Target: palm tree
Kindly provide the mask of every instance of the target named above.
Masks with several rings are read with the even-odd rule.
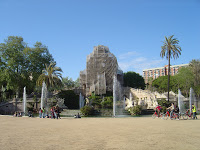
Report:
[[[161,46],[161,51],[160,55],[163,59],[166,55],[166,59],[168,59],[168,102],[169,100],[169,93],[170,77],[170,58],[172,58],[176,59],[180,56],[178,55],[181,55],[181,51],[182,51],[180,46],[177,44],[179,44],[179,40],[176,39],[178,38],[172,38],[175,36],[173,35],[169,36],[168,38],[166,37],[165,36],[165,41],[163,42],[163,46]]]
[[[38,77],[37,84],[38,86],[42,86],[43,80],[46,83],[47,89],[54,87],[57,87],[62,85],[62,74],[59,72],[62,72],[62,69],[59,67],[54,66],[57,64],[53,63],[50,63],[49,67],[46,63],[45,65],[46,67],[43,71],[42,69],[42,74]]]

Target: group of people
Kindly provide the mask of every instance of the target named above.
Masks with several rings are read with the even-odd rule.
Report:
[[[41,118],[45,118],[58,119],[58,118],[61,119],[60,115],[61,111],[60,113],[60,108],[58,106],[54,106],[51,108],[51,112],[49,116],[48,111],[45,112],[45,108],[44,107],[39,109],[39,117]]]
[[[76,115],[74,115],[74,118],[81,118],[81,117],[79,113]]]
[[[179,113],[179,107],[175,105],[173,104],[175,103],[171,103],[171,106],[166,109],[170,111],[170,118],[171,120],[174,112],[176,113]]]
[[[60,113],[60,108],[58,106],[54,107],[54,105],[51,109],[51,119],[56,119],[54,118],[59,119],[57,118],[61,119],[60,115],[61,111]]]
[[[17,112],[17,111],[14,113],[14,117],[22,117],[22,113],[21,112]]]
[[[179,113],[179,107],[174,105],[174,103],[171,103],[171,106],[166,109],[169,111],[170,111],[170,117],[171,119],[174,112],[176,113]],[[196,107],[193,103],[192,105],[192,111],[193,119],[197,119]],[[162,108],[159,104],[155,109],[156,109],[158,116],[159,118],[160,115],[160,111],[161,113]]]

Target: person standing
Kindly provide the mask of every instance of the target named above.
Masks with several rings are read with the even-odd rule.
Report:
[[[57,118],[56,109],[56,107],[52,107],[55,109],[53,109],[54,115],[54,119]]]
[[[193,115],[193,119],[197,119],[196,112],[196,107],[193,103],[192,105],[192,109]]]
[[[58,118],[61,119],[60,116],[60,109],[57,105],[56,109],[57,111],[57,120]]]
[[[51,110],[51,119],[55,118],[54,117],[54,107],[52,107]]]
[[[42,111],[42,117],[45,118],[45,108],[43,106]]]
[[[39,116],[41,119],[42,115],[42,110],[43,109],[39,108]]]

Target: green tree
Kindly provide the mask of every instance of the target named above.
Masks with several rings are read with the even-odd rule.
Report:
[[[62,86],[62,73],[61,75],[62,69],[60,67],[56,67],[56,64],[54,63],[50,63],[50,65],[45,64],[46,68],[42,71],[42,73],[39,77],[37,81],[37,85],[40,86],[42,86],[42,83],[45,82],[48,90],[58,87]]]
[[[200,60],[197,60],[193,59],[189,64],[190,67],[192,72],[193,72],[195,79],[194,85],[196,86],[200,84]]]
[[[71,79],[73,78],[71,78],[65,77],[67,78],[62,78],[62,83],[63,81],[64,87],[67,87],[65,88],[70,89],[74,87],[75,87],[75,82]]]
[[[6,86],[8,90],[9,89],[14,90],[16,93],[16,97],[19,97],[19,93],[20,89],[23,84],[25,79],[27,79],[26,61],[24,55],[23,51],[27,46],[28,45],[24,42],[22,37],[9,36],[4,42],[6,43],[0,43],[1,60],[3,64],[4,69],[1,75],[6,80],[7,84]]]
[[[143,77],[137,73],[129,71],[130,72],[124,73],[124,86],[128,86],[134,88],[139,88],[144,89],[145,87],[145,83]]]
[[[188,96],[190,88],[191,87],[193,87],[194,83],[194,76],[190,68],[191,67],[184,67],[180,69],[179,68],[179,73],[177,75],[173,76],[170,77],[170,91],[172,91],[176,93],[178,92],[178,88],[179,89],[181,90],[183,95]],[[152,85],[158,92],[162,93],[168,91],[168,84],[167,86],[168,80],[168,76],[161,76],[159,77],[153,81]]]
[[[79,79],[78,77],[77,80],[73,81],[73,79],[68,77],[65,78],[62,78],[62,81],[65,88],[70,89],[77,87],[79,87],[80,86]]]
[[[161,76],[159,77],[153,81],[152,85],[158,92],[163,93],[168,91],[168,84],[167,86],[168,80],[168,76]],[[178,91],[177,85],[177,81],[175,77],[173,75],[170,79],[170,87],[169,89],[175,92]]]
[[[80,85],[79,78],[77,78],[74,82],[75,87],[80,87]]]
[[[29,93],[33,91],[36,85],[36,81],[44,68],[45,68],[45,64],[50,64],[50,62],[54,62],[54,60],[52,56],[49,52],[46,46],[42,45],[42,43],[38,42],[37,41],[33,48],[28,47],[26,43],[24,41],[22,37],[14,36],[10,36],[6,39],[5,39],[4,43],[0,43],[0,75],[0,86],[4,86],[7,90],[11,90],[15,91],[16,95],[16,97],[19,97],[20,91],[22,94],[23,88],[25,85],[27,88],[27,93]]]
[[[146,88],[151,91],[152,91],[152,86],[153,78],[151,77],[148,78],[148,83],[146,84]]]
[[[176,78],[177,84],[173,86],[175,87],[178,87],[182,92],[182,94],[186,95],[184,96],[189,96],[189,91],[191,86],[192,88],[194,84],[194,75],[189,67],[184,67],[180,69],[179,68],[179,73],[173,77],[175,77]]]
[[[190,67],[192,72],[194,76],[194,89],[197,96],[200,97],[200,60],[196,59],[194,59],[189,63],[189,67]]]
[[[36,84],[38,78],[42,73],[42,72],[45,68],[46,67],[45,64],[49,65],[51,63],[56,63],[53,58],[51,54],[49,52],[47,47],[40,42],[36,42],[33,48],[29,48],[29,47],[25,49],[25,52],[27,60],[27,67],[29,74],[30,79],[31,77],[31,82],[27,83],[30,87],[31,90],[33,90]]]
[[[180,54],[181,56],[181,51],[182,51],[180,46],[177,44],[179,44],[179,40],[176,39],[178,38],[174,38],[173,39],[174,35],[171,36],[167,37],[169,38],[165,37],[165,41],[163,42],[163,46],[161,46],[161,51],[160,55],[163,59],[166,55],[166,59],[168,60],[168,102],[169,100],[169,96],[170,80],[170,59],[173,58],[175,59],[179,57]]]
[[[167,91],[167,80],[168,80],[167,76],[161,76],[159,77],[152,82],[152,86],[159,92],[162,93],[166,91]]]

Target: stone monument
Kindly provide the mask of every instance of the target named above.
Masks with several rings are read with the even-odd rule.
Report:
[[[92,53],[87,56],[86,67],[86,69],[82,71],[80,71],[80,76],[79,81],[80,79],[80,84],[83,90],[83,95],[87,96],[91,94],[93,92],[98,95],[105,94],[107,90],[108,91],[112,91],[113,89],[113,76],[116,75],[119,81],[123,82],[123,71],[119,68],[116,57],[110,52],[108,47],[107,46],[99,45],[97,46],[95,46]]]

